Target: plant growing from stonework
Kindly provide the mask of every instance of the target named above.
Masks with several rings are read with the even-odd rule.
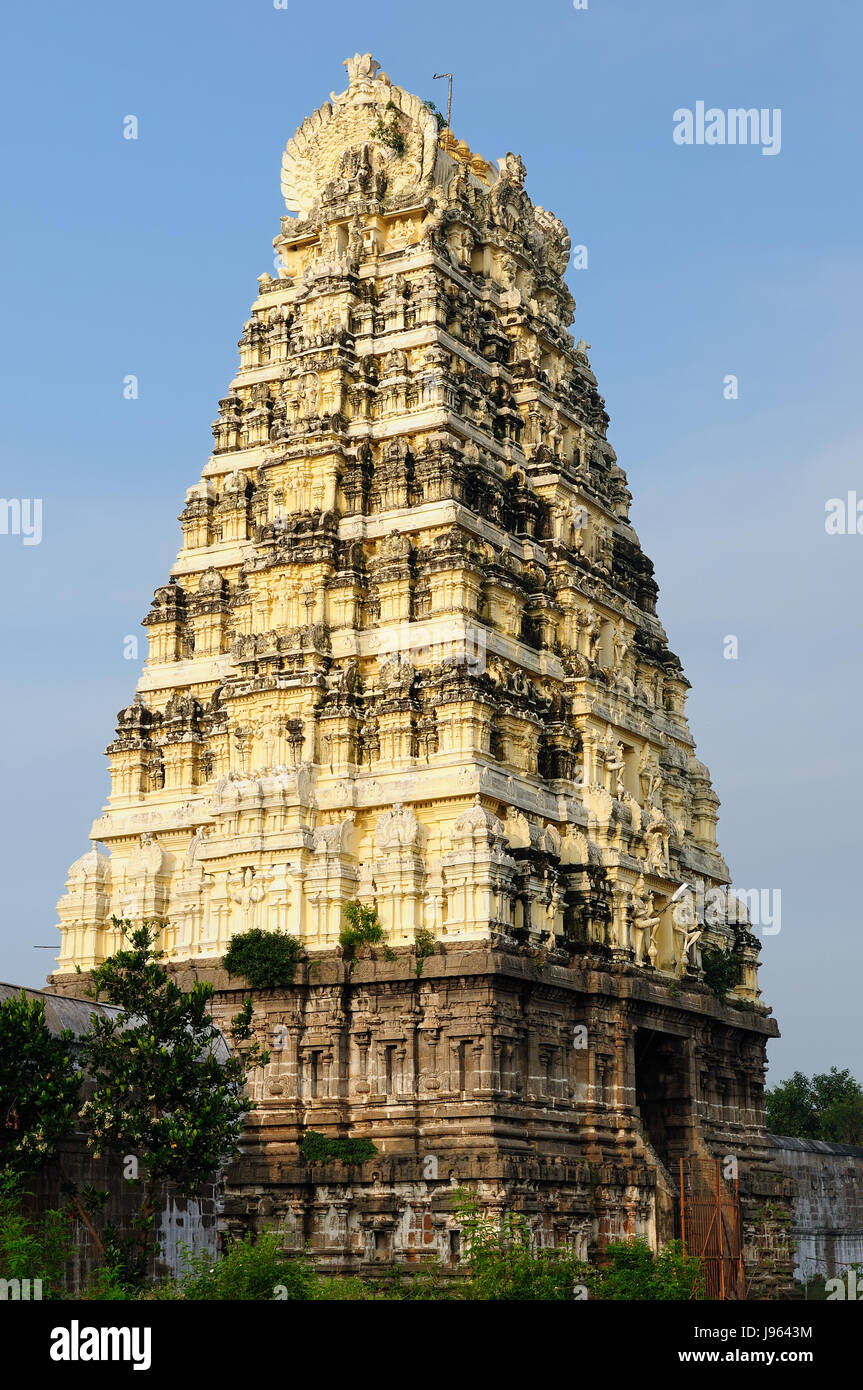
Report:
[[[437,125],[438,133],[446,129],[446,117],[439,109],[434,102],[430,100],[426,100],[424,104],[434,117]]]
[[[209,1012],[214,987],[199,980],[186,992],[170,978],[156,943],[162,923],[151,919],[138,926],[114,918],[128,944],[93,971],[93,994],[120,1009],[116,1016],[95,1015],[81,1048],[94,1089],[81,1112],[95,1157],[105,1151],[121,1156],[136,1155],[145,1171],[141,1178],[141,1199],[129,1234],[120,1239],[108,1228],[99,1236],[91,1210],[88,1222],[106,1263],[121,1264],[125,1280],[133,1285],[143,1281],[153,1246],[153,1227],[158,1186],[171,1182],[185,1195],[194,1195],[236,1152],[245,1117],[254,1104],[243,1092],[248,1070],[269,1060],[256,1044],[225,1060],[220,1054],[224,1041]],[[238,1043],[250,1037],[251,1000],[234,1020],[233,1035]]]
[[[367,1138],[332,1138],[314,1130],[307,1130],[301,1145],[301,1152],[306,1162],[312,1164],[327,1162],[337,1160],[349,1165],[364,1163],[374,1157],[378,1151],[373,1142]]]
[[[417,961],[416,972],[417,977],[422,975],[425,959],[433,955],[436,948],[436,941],[432,932],[421,927],[415,933],[415,953]]]
[[[304,953],[298,938],[279,931],[266,931],[257,927],[232,937],[224,959],[224,965],[229,975],[243,977],[253,989],[281,988],[289,985],[293,982],[296,966]]]
[[[339,935],[339,942],[345,956],[353,965],[353,957],[357,947],[379,944],[384,941],[384,930],[379,920],[376,908],[367,906],[356,900],[345,903],[343,910],[346,922]]]
[[[0,1169],[13,1169],[20,1172],[34,1170],[54,1153],[57,1141],[73,1131],[76,1124],[82,1075],[76,1063],[73,1034],[68,1030],[53,1035],[46,1024],[44,1000],[31,1000],[23,990],[19,997],[0,1002]]]
[[[702,965],[705,982],[718,1000],[723,1001],[728,993],[740,982],[740,964],[737,952],[707,947],[703,947],[701,953]]]
[[[385,110],[391,114],[388,126],[380,116],[372,129],[372,136],[391,149],[400,157],[405,153],[406,147],[405,139],[399,128],[398,119],[399,113],[398,106],[390,99],[386,105]]]

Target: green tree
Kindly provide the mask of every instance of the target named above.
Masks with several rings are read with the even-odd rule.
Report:
[[[830,1102],[823,1111],[821,1122],[822,1137],[827,1141],[853,1145],[863,1145],[863,1094],[851,1093]]]
[[[129,944],[93,971],[94,993],[120,1009],[118,1016],[95,1016],[88,1034],[82,1039],[83,1053],[95,1089],[82,1110],[92,1151],[137,1156],[146,1168],[141,1199],[130,1236],[118,1244],[102,1240],[102,1252],[108,1262],[121,1261],[125,1278],[133,1284],[143,1281],[151,1251],[156,1189],[168,1181],[186,1195],[193,1195],[236,1152],[245,1117],[254,1106],[243,1090],[248,1070],[269,1060],[255,1044],[239,1056],[224,1057],[222,1036],[209,1014],[213,986],[199,981],[187,992],[172,980],[162,962],[165,953],[155,948],[161,923],[149,919],[136,928],[128,921],[114,920]],[[251,1003],[235,1018],[233,1032],[237,1042],[250,1038]]]
[[[796,1071],[789,1079],[768,1090],[765,1096],[765,1116],[767,1129],[773,1133],[794,1137],[817,1138],[818,1122],[810,1081],[802,1072]]]
[[[44,1000],[30,1000],[22,989],[20,997],[4,1000],[0,1006],[0,1167],[22,1172],[35,1169],[55,1152],[56,1142],[75,1129],[82,1076],[75,1062],[73,1034],[67,1029],[58,1035],[52,1034],[45,1021]]]
[[[834,1065],[828,1073],[813,1074],[811,1086],[813,1099],[816,1110],[822,1117],[837,1103],[863,1096],[863,1090],[847,1068],[840,1071]]]
[[[863,1143],[863,1089],[847,1069],[838,1070],[834,1065],[829,1072],[816,1074],[810,1080],[800,1070],[765,1094],[767,1130],[780,1135],[853,1144]]]

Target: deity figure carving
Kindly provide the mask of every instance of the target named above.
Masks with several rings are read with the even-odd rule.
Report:
[[[658,952],[656,935],[661,919],[654,911],[654,893],[647,891],[643,872],[638,878],[630,894],[632,925],[633,952],[635,963],[642,963],[645,951],[651,965],[655,964]]]

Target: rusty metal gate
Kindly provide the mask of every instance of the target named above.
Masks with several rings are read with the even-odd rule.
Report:
[[[701,1258],[705,1280],[705,1290],[708,1300],[740,1299],[744,1297],[744,1281],[741,1228],[737,1177],[730,1181],[722,1177],[721,1160],[691,1158],[680,1160],[680,1200],[681,1234],[684,1253]]]

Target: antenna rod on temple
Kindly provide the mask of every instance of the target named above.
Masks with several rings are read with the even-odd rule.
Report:
[[[448,98],[446,124],[446,128],[451,131],[452,86],[453,84],[453,74],[448,72],[433,74],[434,80],[448,78]]]

